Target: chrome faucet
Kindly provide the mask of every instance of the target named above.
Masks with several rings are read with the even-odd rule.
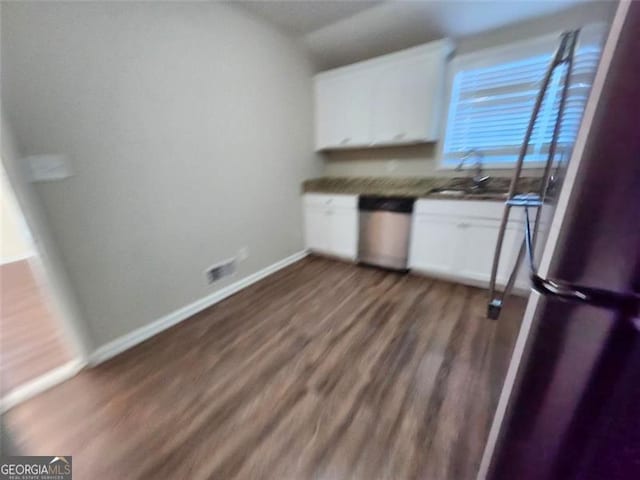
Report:
[[[484,174],[483,167],[483,163],[484,155],[479,150],[471,149],[466,152],[461,158],[461,160],[455,170],[460,172],[469,159],[475,158],[474,170],[474,174],[471,178],[471,190],[476,191],[485,189],[490,178],[490,176]]]

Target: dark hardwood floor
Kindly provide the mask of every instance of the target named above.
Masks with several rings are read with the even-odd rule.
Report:
[[[6,420],[24,454],[73,455],[75,479],[309,479],[474,479],[524,308],[523,299],[513,299],[498,323],[485,318],[486,291],[417,276],[396,274],[310,256],[96,368],[85,371],[65,383],[7,412]]]
[[[46,298],[46,285],[41,285],[28,260],[22,260],[0,265],[0,397],[19,386],[69,362],[72,358],[71,351],[62,339],[60,330],[53,312]]]

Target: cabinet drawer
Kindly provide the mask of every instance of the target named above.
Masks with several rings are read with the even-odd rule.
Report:
[[[419,215],[425,214],[429,215],[446,216],[452,218],[463,218],[493,220],[501,220],[503,213],[504,205],[504,201],[450,200],[428,199],[417,200],[414,206],[414,214]],[[519,207],[515,207],[511,209],[509,222],[521,224],[525,221],[524,209]],[[541,225],[549,225],[554,210],[551,205],[545,205],[542,212],[541,221]],[[531,211],[534,213],[535,209]],[[532,221],[534,217],[532,214]]]
[[[327,207],[348,208],[357,209],[358,195],[336,194],[307,193],[303,197],[303,203],[305,207]]]
[[[414,211],[415,214],[422,214],[439,215],[453,217],[470,217],[492,219],[500,219],[504,208],[504,202],[498,201],[449,200],[430,199],[422,199],[415,202]]]

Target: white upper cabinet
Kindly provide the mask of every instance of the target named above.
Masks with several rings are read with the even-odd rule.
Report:
[[[444,89],[446,60],[454,48],[450,40],[442,40],[374,59],[318,74],[315,79],[316,150],[407,144],[436,141],[438,138]]]
[[[372,144],[377,145],[393,145],[407,143],[429,142],[437,140],[441,113],[440,105],[444,83],[444,59],[427,51],[389,62],[381,71],[374,89],[374,95],[372,105],[371,125]]]
[[[316,144],[318,150],[326,148],[345,148],[366,146],[370,144],[369,113],[369,105],[373,87],[372,80],[367,71],[360,71],[345,75],[329,75],[321,81],[317,80],[315,84],[316,104],[315,108],[316,130]]]

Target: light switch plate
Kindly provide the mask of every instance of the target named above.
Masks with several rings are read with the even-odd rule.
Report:
[[[69,159],[66,155],[56,154],[29,155],[26,159],[29,165],[31,176],[31,181],[36,182],[60,180],[70,177],[72,173]]]

